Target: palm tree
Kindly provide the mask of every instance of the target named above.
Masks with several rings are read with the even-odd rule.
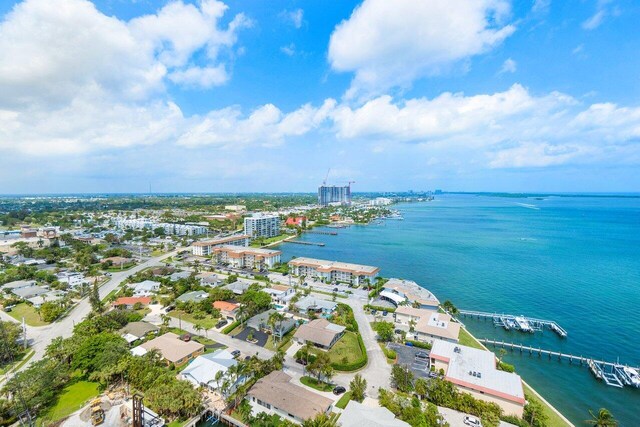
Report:
[[[367,383],[366,379],[362,378],[361,374],[356,374],[351,382],[350,381],[349,387],[352,393],[352,398],[360,403],[364,399]]]
[[[274,312],[269,315],[268,322],[269,326],[271,327],[272,335],[275,341],[277,341],[281,332],[281,326],[282,322],[285,318],[284,314],[278,312]]]
[[[590,416],[591,414],[592,419],[584,421],[586,423],[598,427],[614,427],[618,426],[618,423],[613,416],[610,411],[605,408],[601,408],[596,416],[593,411],[589,410]]]
[[[203,330],[203,328],[200,324],[196,323],[193,328],[194,328],[194,330],[198,333]]]
[[[302,424],[302,427],[337,427],[338,425],[335,417],[331,417],[324,413],[321,413],[314,418],[305,420]]]
[[[160,319],[161,317],[162,324],[165,328],[166,327],[169,325],[170,321],[170,316],[169,316],[166,314],[161,314]]]

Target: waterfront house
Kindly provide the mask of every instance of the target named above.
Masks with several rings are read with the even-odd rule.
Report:
[[[450,315],[431,310],[419,309],[408,306],[399,306],[395,312],[395,321],[400,324],[413,326],[413,331],[407,332],[407,337],[415,340],[432,343],[436,339],[457,343],[459,339],[460,327],[460,323],[453,321]]]
[[[402,304],[408,304],[419,308],[431,310],[437,310],[439,305],[439,300],[429,291],[419,286],[416,282],[402,279],[392,278],[385,283],[383,289],[380,293],[379,297],[392,303],[397,307]]]
[[[495,355],[491,352],[436,339],[430,352],[430,362],[436,371],[444,371],[446,380],[454,384],[460,391],[468,393],[480,400],[495,403],[503,410],[505,415],[510,415],[522,417],[525,403],[526,403],[521,379],[519,375],[499,370],[497,368]]]
[[[342,336],[346,328],[343,326],[332,323],[325,319],[315,319],[305,324],[301,325],[295,333],[293,339],[300,344],[310,343],[319,348],[326,350],[330,349]]]
[[[237,365],[237,362],[232,354],[227,349],[220,349],[215,352],[198,356],[180,373],[180,378],[190,382],[196,387],[205,387],[211,391],[215,391],[220,390],[221,382],[216,379],[219,373],[225,374],[230,367]],[[241,385],[246,381],[246,377],[240,375],[230,387],[227,394],[231,394]]]
[[[329,414],[332,407],[332,400],[308,389],[297,385],[290,382],[292,377],[281,371],[273,371],[268,375],[258,380],[248,392],[245,398],[251,404],[253,416],[261,412],[277,415],[284,419],[300,424],[306,420],[311,419],[322,413]]]

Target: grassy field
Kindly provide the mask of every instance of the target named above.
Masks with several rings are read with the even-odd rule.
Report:
[[[277,236],[269,238],[261,239],[257,239],[253,241],[250,245],[250,246],[254,247],[258,247],[263,246],[277,242],[285,239],[286,238],[291,237],[291,235],[289,234],[282,234]]]
[[[356,334],[352,332],[346,331],[343,336],[327,353],[328,353],[331,363],[345,363],[344,357],[346,357],[346,363],[351,363],[361,358],[362,354]],[[318,353],[323,350],[316,349],[313,353]]]
[[[99,394],[98,388],[99,384],[94,382],[83,381],[79,381],[65,388],[59,398],[55,406],[48,410],[44,416],[45,420],[56,421],[66,417],[81,408],[89,400]]]
[[[210,315],[208,315],[203,319],[196,319],[190,314],[184,312],[180,310],[174,310],[169,313],[170,317],[177,318],[181,317],[181,319],[192,324],[201,326],[204,329],[213,329],[219,320],[219,319],[214,318]]]
[[[329,384],[322,382],[318,382],[317,379],[311,377],[305,376],[304,376],[300,378],[300,382],[305,385],[319,391],[325,392],[329,392],[333,390],[333,386]]]
[[[475,348],[480,349],[484,349],[482,345],[478,342],[475,339],[469,332],[467,332],[465,328],[460,328],[459,343],[466,346]]]
[[[351,399],[352,392],[350,391],[345,392],[342,397],[337,401],[335,405],[337,408],[344,409],[347,405],[348,403]]]
[[[15,319],[21,322],[23,317],[24,317],[26,324],[30,326],[44,326],[50,324],[41,320],[35,308],[27,303],[20,303],[14,307],[8,314]]]

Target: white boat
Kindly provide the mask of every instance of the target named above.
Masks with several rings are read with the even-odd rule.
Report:
[[[629,367],[623,367],[622,371],[623,371],[625,375],[625,382],[629,385],[633,386],[637,388],[640,388],[640,372],[636,369]]]
[[[525,318],[521,316],[516,316],[515,319],[519,329],[524,332],[533,332],[533,328],[530,325],[526,318]]]

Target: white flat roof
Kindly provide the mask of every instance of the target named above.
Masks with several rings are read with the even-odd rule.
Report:
[[[509,400],[524,404],[524,395],[522,381],[519,375],[498,370],[496,366],[496,358],[492,352],[439,340],[435,340],[429,356],[449,364],[446,374],[446,379],[455,384]]]

